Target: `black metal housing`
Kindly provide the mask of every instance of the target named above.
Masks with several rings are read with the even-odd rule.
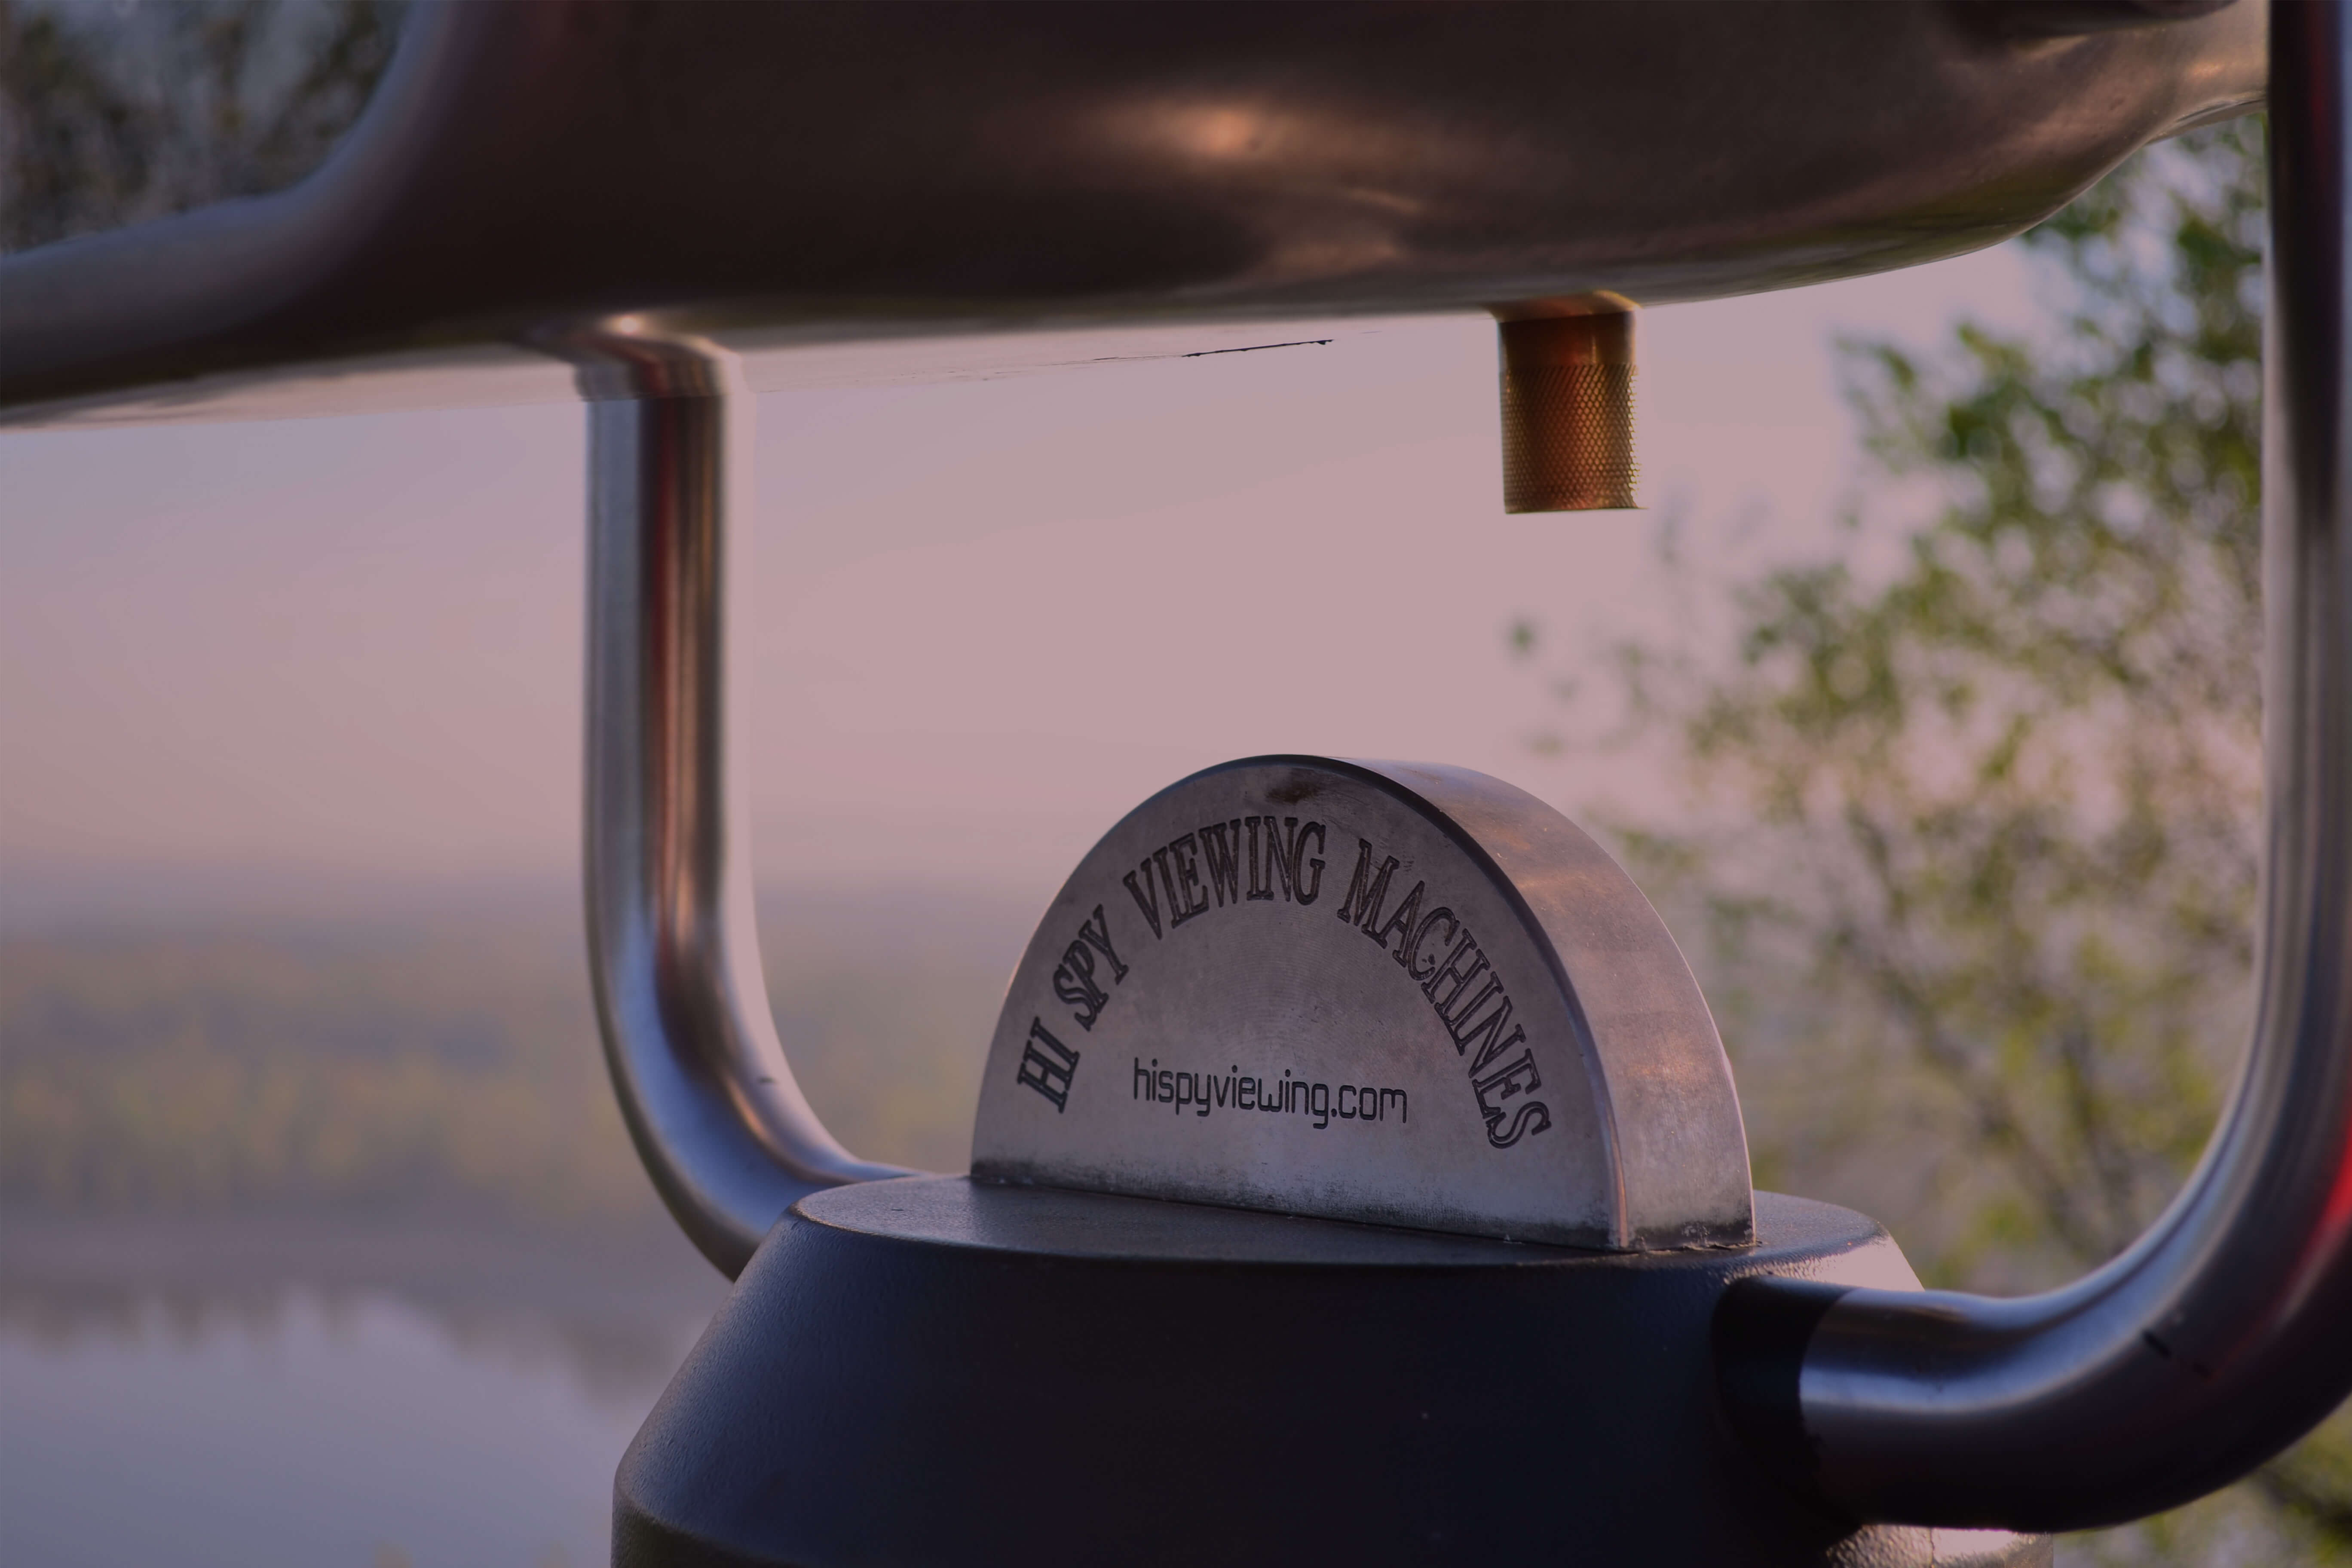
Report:
[[[1717,1415],[1706,1324],[1727,1281],[1761,1271],[1807,1278],[1901,1270],[1899,1256],[1874,1221],[1829,1205],[1759,1193],[1757,1247],[1636,1256],[1579,1252],[1119,1197],[912,1178],[835,1188],[803,1200],[769,1237],[628,1452],[616,1479],[615,1563],[622,1565],[1077,1563],[1555,1563],[2017,1568],[2050,1560],[2047,1539],[1853,1523],[1800,1502],[1758,1466]]]

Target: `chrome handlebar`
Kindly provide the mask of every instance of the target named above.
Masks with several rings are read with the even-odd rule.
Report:
[[[2352,554],[2344,532],[2352,468],[2347,326],[2347,85],[2352,85],[2352,32],[2341,4],[2283,0],[2272,10],[2270,314],[2267,324],[2263,525],[2268,634],[2265,697],[2267,812],[2258,1021],[2234,1098],[2187,1189],[2137,1246],[2074,1286],[2023,1300],[1826,1288],[1759,1279],[1732,1288],[1715,1321],[1719,1374],[1727,1408],[1757,1453],[1850,1515],[1864,1520],[2053,1531],[2109,1524],[2176,1506],[2234,1480],[2302,1436],[2352,1390]]]
[[[590,405],[588,676],[585,774],[585,894],[593,988],[608,1065],[632,1138],[665,1203],[704,1255],[731,1279],[788,1205],[816,1188],[908,1173],[855,1159],[826,1131],[797,1087],[775,1032],[759,961],[740,751],[731,747],[742,695],[728,678],[740,618],[731,613],[730,561],[748,480],[751,407],[733,356],[696,337],[638,331],[625,319],[547,339],[546,346],[574,362]]]

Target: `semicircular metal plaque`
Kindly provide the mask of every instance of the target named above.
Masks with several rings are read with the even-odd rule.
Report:
[[[1620,1250],[1745,1244],[1754,1236],[1746,1142],[1732,1078],[1709,1012],[1676,945],[1643,894],[1597,843],[1544,802],[1465,769],[1280,756],[1238,761],[1187,777],[1131,812],[1088,853],[1055,901],[1013,977],[983,1080],[974,1136],[974,1177]]]

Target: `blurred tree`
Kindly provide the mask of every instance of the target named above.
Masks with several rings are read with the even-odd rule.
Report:
[[[0,0],[0,251],[16,250],[290,184],[319,164],[358,117],[391,55],[403,6],[397,0],[171,0],[107,4]]]
[[[1738,1059],[1761,1179],[1831,1187],[1895,1224],[1930,1281],[2011,1289],[2055,1282],[2120,1251],[2178,1187],[2206,1138],[2248,1026],[2259,805],[2262,129],[2248,120],[2148,150],[2024,239],[2064,289],[2063,330],[2034,343],[1969,324],[1926,355],[1885,342],[1840,345],[1882,507],[1919,505],[1885,570],[1859,565],[1890,531],[1851,513],[1847,557],[1784,568],[1733,588],[1731,650],[1627,645],[1618,654],[1641,731],[1665,740],[1718,829],[1614,824],[1646,880],[1704,921],[1715,994]],[[2068,1553],[2111,1561],[2352,1561],[2352,1435],[2340,1418],[2242,1488],[2165,1520],[2069,1543]],[[1510,638],[1522,658],[1536,641],[1524,623]]]

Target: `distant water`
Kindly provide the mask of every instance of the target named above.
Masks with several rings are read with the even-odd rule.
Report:
[[[604,1563],[612,1478],[624,1447],[724,1294],[724,1282],[656,1211],[600,1063],[573,891],[531,888],[411,900],[258,887],[239,905],[216,886],[140,876],[110,889],[85,878],[42,887],[13,870],[0,887],[0,1568],[84,1563],[389,1568]],[[763,904],[768,973],[802,1085],[837,1133],[867,1156],[935,1169],[962,1168],[981,1068],[1005,982],[1045,897],[908,890],[858,894],[800,890]],[[249,1205],[200,1218],[66,1216],[96,1204]],[[491,1225],[481,1214],[574,1215],[564,1223]],[[354,1217],[370,1205],[403,1206],[407,1217]]]
[[[15,1568],[149,1563],[244,1568],[596,1564],[605,1562],[611,1479],[623,1449],[724,1290],[722,1280],[673,1237],[642,1236],[623,1242],[316,1220],[80,1223],[0,1217],[0,1557]]]

